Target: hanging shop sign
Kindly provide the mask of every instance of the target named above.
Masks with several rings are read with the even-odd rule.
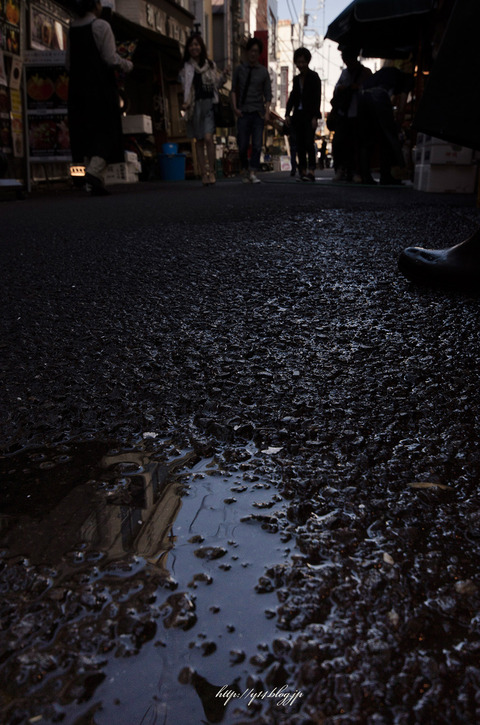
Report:
[[[20,55],[20,27],[21,21],[20,4],[20,0],[0,0],[0,51],[4,51],[10,54],[16,55]]]
[[[3,52],[0,50],[0,151],[7,153],[11,152],[11,135],[10,112],[10,104],[9,93],[7,85],[7,75],[5,67],[5,61]]]
[[[10,96],[6,84],[0,82],[0,150],[4,153],[10,153],[12,150],[11,129],[10,108]],[[0,76],[1,74],[1,67],[3,64],[3,55],[0,51],[0,56],[1,60],[0,65]]]
[[[190,33],[191,28],[180,21],[182,8],[179,6],[175,17],[167,11],[168,7],[167,3],[163,3],[166,9],[162,9],[152,2],[146,2],[143,0],[117,0],[116,5],[118,14],[146,29],[156,32],[164,36],[178,41],[180,45],[184,45]]]
[[[11,138],[14,157],[21,158],[25,157],[24,144],[24,132],[22,108],[22,104],[20,91],[15,89],[10,89],[10,100],[11,110],[10,114],[11,120]]]
[[[21,78],[22,66],[22,62],[20,58],[16,58],[12,58],[10,74],[10,81],[9,85],[11,89],[16,90],[20,90]]]
[[[152,5],[147,3],[145,6],[145,15],[146,25],[151,29],[163,35],[167,35],[167,13]]]
[[[7,86],[7,75],[5,65],[4,56],[3,52],[0,51],[0,86]]]
[[[20,57],[5,55],[0,49],[0,151],[7,154],[12,154],[16,157],[24,157],[22,104],[20,86],[22,64]]]

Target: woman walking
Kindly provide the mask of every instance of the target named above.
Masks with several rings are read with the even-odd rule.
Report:
[[[204,41],[200,34],[196,33],[189,37],[186,44],[184,55],[184,64],[180,76],[184,91],[184,101],[182,107],[185,113],[188,138],[196,138],[197,159],[203,185],[215,184],[215,147],[213,138],[215,131],[214,104],[219,102],[218,88],[222,86],[228,74],[228,69],[221,74],[217,72],[215,63],[208,58]]]

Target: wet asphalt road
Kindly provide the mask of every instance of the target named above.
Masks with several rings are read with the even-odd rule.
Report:
[[[1,722],[56,722],[125,725],[140,722],[194,725],[198,723],[474,723],[480,719],[480,574],[479,451],[478,298],[411,287],[395,270],[400,249],[410,244],[443,247],[464,239],[480,220],[472,197],[422,194],[406,189],[296,184],[283,174],[267,174],[263,185],[247,186],[229,179],[210,189],[193,182],[118,187],[112,198],[89,199],[74,191],[0,203],[3,314],[0,341],[2,385],[2,599]],[[251,699],[232,697],[227,707],[219,707],[221,685],[265,694]],[[279,706],[273,690],[284,686],[293,697]],[[120,539],[108,535],[119,517],[122,521]],[[143,512],[154,509],[148,529]]]

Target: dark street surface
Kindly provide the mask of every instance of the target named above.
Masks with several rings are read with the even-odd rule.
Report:
[[[480,595],[479,298],[414,287],[397,272],[397,256],[406,245],[445,247],[464,239],[480,221],[473,196],[423,194],[410,188],[335,186],[325,178],[314,185],[296,183],[286,174],[265,174],[261,186],[227,179],[208,189],[195,182],[141,184],[117,187],[110,198],[85,198],[79,190],[37,193],[25,201],[0,200],[3,315],[1,319],[0,523],[1,583],[0,722],[90,725],[198,725],[208,723],[271,725],[453,725],[480,722]]]

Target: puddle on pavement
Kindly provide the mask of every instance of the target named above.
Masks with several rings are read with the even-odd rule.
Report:
[[[143,451],[116,451],[101,443],[90,442],[41,451],[27,451],[0,461],[3,482],[0,539],[7,576],[2,587],[8,630],[7,655],[0,666],[8,697],[13,701],[3,713],[25,715],[37,722],[60,721],[73,724],[82,715],[96,725],[146,723],[185,724],[207,722],[239,722],[235,712],[239,704],[251,714],[262,705],[258,699],[249,707],[244,699],[228,703],[216,695],[222,686],[243,694],[249,687],[261,692],[282,684],[268,669],[271,649],[286,646],[286,633],[276,629],[277,596],[269,579],[264,578],[265,567],[287,561],[294,551],[292,541],[279,531],[283,502],[272,479],[268,480],[254,444],[230,449],[228,464],[221,456],[201,460],[193,452],[176,450],[163,457]]]

